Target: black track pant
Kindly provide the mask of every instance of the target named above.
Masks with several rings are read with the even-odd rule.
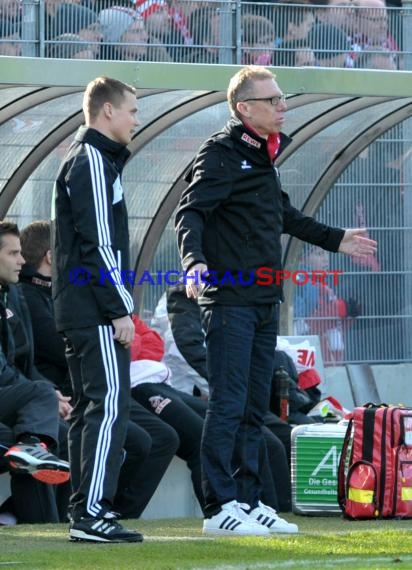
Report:
[[[118,485],[118,479],[123,457],[123,451],[129,418],[130,394],[130,361],[129,352],[113,339],[113,328],[109,326],[99,326],[88,328],[66,331],[66,355],[73,387],[73,406],[72,421],[69,432],[69,452],[73,493],[71,499],[71,514],[76,521],[82,516],[98,517],[111,509]]]

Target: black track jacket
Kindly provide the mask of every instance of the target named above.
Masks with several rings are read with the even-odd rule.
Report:
[[[32,326],[29,312],[22,293],[16,285],[0,285],[0,388],[23,383],[34,380],[47,380],[38,371],[34,365],[33,342]]]
[[[205,304],[249,305],[274,303],[282,300],[282,286],[276,283],[276,271],[282,269],[281,233],[286,233],[330,251],[337,251],[345,230],[324,225],[305,215],[291,205],[288,196],[282,189],[277,169],[272,163],[268,155],[266,141],[245,127],[238,119],[232,118],[222,131],[213,135],[202,145],[194,162],[189,178],[190,184],[182,195],[176,217],[176,227],[179,249],[184,271],[199,262],[206,263],[214,282],[204,288],[198,303]],[[281,134],[280,153],[291,140],[287,135]],[[258,270],[263,267],[270,270]]]
[[[56,181],[54,198],[55,218],[53,225],[53,267],[52,288],[57,329],[61,331],[111,323],[112,319],[131,314],[133,310],[133,301],[125,272],[130,271],[128,220],[121,182],[121,174],[124,164],[130,153],[123,145],[108,138],[96,130],[82,126],[79,130],[66,158],[61,167]]]

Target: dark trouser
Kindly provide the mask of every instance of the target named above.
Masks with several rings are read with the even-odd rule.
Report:
[[[58,403],[54,387],[50,382],[38,381],[19,380],[16,385],[0,388],[0,417],[3,424],[0,429],[0,445],[9,447],[18,441],[20,434],[30,434],[48,438],[48,442],[55,442],[52,446],[53,452],[59,451],[59,456],[63,459],[67,459],[67,424],[58,418]],[[68,499],[70,492],[70,483],[54,486],[38,482],[29,475],[11,473],[12,509],[19,523],[52,523],[67,520],[67,513]],[[6,463],[4,458],[0,464]]]
[[[67,522],[68,520],[69,503],[71,494],[71,484],[70,480],[68,482],[54,486],[56,501],[60,522]],[[59,438],[58,442],[59,448],[59,457],[64,460],[69,461],[68,448],[68,437],[69,423],[61,419],[59,420]]]
[[[185,461],[191,472],[193,488],[200,505],[203,506],[204,502],[201,486],[200,445],[203,426],[203,418],[206,412],[207,404],[198,398],[177,390],[171,386],[161,383],[143,383],[132,389],[133,398],[175,430],[179,438],[179,445],[176,455]]]
[[[261,482],[259,474],[259,451],[263,437],[262,428],[264,416],[269,407],[271,378],[273,373],[277,328],[277,304],[256,306],[220,306],[202,307],[206,337],[208,376],[210,390],[209,405],[203,432],[201,452],[202,463],[203,489],[206,504],[204,514],[209,517],[219,512],[221,505],[232,500],[238,500],[237,483],[233,475],[234,469],[239,468],[242,474],[242,482],[250,507],[256,507],[261,495]]]
[[[286,454],[288,464],[290,467],[291,453],[291,436],[292,426],[288,423],[279,418],[277,415],[269,411],[265,416],[264,420],[264,424],[282,443],[284,447]]]
[[[25,379],[18,380],[13,385],[0,388],[0,421],[10,427],[13,430],[14,444],[22,434],[29,434],[41,436],[45,436],[50,440],[56,444],[58,440],[58,427],[59,421],[58,402],[54,388],[51,383],[44,381],[32,381]]]
[[[148,411],[132,399],[125,445],[126,456],[121,468],[118,487],[113,506],[115,511],[120,513],[123,518],[139,518],[158,486],[179,445],[179,439],[174,429]]]
[[[271,503],[270,495],[265,495],[265,485],[263,489],[262,501],[272,507],[282,512],[289,512],[291,509],[291,480],[287,454],[283,442],[265,425],[263,428],[263,433],[266,444],[267,454],[267,464],[270,471],[276,494],[276,504]]]
[[[266,443],[266,437],[264,437],[259,448],[259,474],[261,486],[260,500],[265,504],[277,510],[279,509],[278,497],[272,470],[269,460],[269,454],[268,447]],[[241,503],[249,503],[249,493],[250,491],[247,477],[244,477],[244,473],[241,466],[236,467],[236,461],[233,462],[234,469],[233,473],[237,486],[237,500]],[[235,452],[235,458],[237,455],[236,450]]]
[[[69,432],[69,452],[73,493],[71,499],[71,509],[74,520],[78,520],[82,516],[98,517],[111,509],[118,483],[129,416],[130,396],[130,352],[113,339],[113,328],[109,326],[98,326],[88,328],[66,331],[66,355],[73,387],[73,406],[72,421]]]

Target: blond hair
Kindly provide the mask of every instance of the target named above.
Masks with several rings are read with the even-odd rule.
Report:
[[[274,80],[277,77],[271,71],[263,66],[255,65],[251,65],[243,68],[231,78],[227,91],[227,100],[232,115],[240,117],[236,107],[238,102],[242,101],[254,96],[254,85],[256,81],[260,81],[268,79]]]

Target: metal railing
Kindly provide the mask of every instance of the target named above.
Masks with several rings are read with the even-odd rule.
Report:
[[[192,63],[258,64],[269,65],[338,67],[355,67],[381,69],[409,69],[412,55],[408,31],[412,10],[409,6],[372,8],[362,6],[362,0],[342,0],[341,5],[326,5],[208,0],[139,0],[128,7],[116,5],[116,0],[85,0],[83,4],[58,2],[47,0],[2,0],[0,7],[0,55],[17,55],[60,58],[187,62]]]

